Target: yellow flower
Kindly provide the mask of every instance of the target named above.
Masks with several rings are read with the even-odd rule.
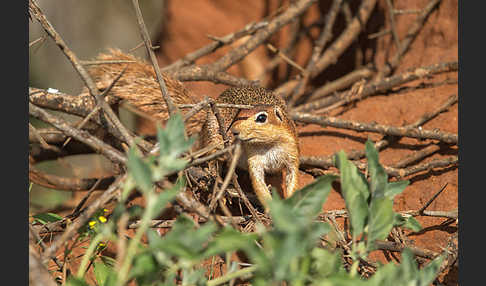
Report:
[[[103,242],[100,242],[98,245],[98,247],[103,247],[107,245]]]
[[[93,229],[97,222],[95,221],[90,221],[89,224],[90,229]]]
[[[107,220],[106,217],[102,216],[99,216],[98,218],[101,223],[106,223]]]

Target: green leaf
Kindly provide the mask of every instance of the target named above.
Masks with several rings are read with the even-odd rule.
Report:
[[[296,232],[282,234],[284,233],[273,232],[271,236],[264,237],[264,245],[265,253],[271,262],[272,273],[275,280],[279,281],[284,280],[292,280],[297,273],[295,271],[291,271],[292,264],[298,263],[299,257],[303,257],[306,253],[306,249],[310,242],[305,236],[303,236]]]
[[[109,266],[102,262],[93,262],[93,269],[96,281],[97,281],[98,285],[106,285],[106,281],[109,275],[114,272],[112,267]]]
[[[185,216],[179,216],[173,226],[172,230],[166,234],[163,238],[159,239],[149,235],[149,241],[151,249],[160,250],[171,255],[191,260],[202,259],[204,248],[212,234],[216,231],[217,227],[214,223],[209,222],[196,229],[193,221]]]
[[[418,286],[427,286],[431,284],[434,281],[438,274],[441,265],[445,257],[442,255],[439,256],[432,261],[427,264],[424,268],[420,270],[418,282]]]
[[[156,217],[164,210],[168,203],[174,199],[179,192],[185,185],[185,179],[183,178],[179,178],[176,183],[172,187],[172,188],[168,190],[164,190],[163,192],[159,193],[157,197],[157,201],[154,207],[154,212],[153,210],[154,217]]]
[[[198,270],[190,269],[183,269],[182,277],[183,277],[182,285],[207,285],[207,278],[203,275],[205,274],[205,270],[204,268],[202,269],[196,269]]]
[[[209,244],[205,251],[205,255],[207,257],[227,252],[247,249],[254,246],[254,241],[258,238],[256,234],[252,233],[242,233],[230,227],[225,227],[221,233],[217,234],[214,238]]]
[[[128,154],[128,160],[127,164],[129,172],[134,179],[136,183],[140,190],[146,193],[152,190],[153,187],[151,170],[148,164],[146,163],[138,156],[136,147],[131,147]]]
[[[394,226],[399,227],[403,227],[411,229],[413,231],[420,231],[422,227],[421,226],[419,222],[414,218],[410,216],[405,216],[398,213],[395,213],[394,218]]]
[[[329,277],[315,281],[314,280],[312,284],[309,285],[316,286],[360,286],[369,285],[368,281],[363,280],[358,277],[355,276],[353,277],[346,273],[338,273],[340,274],[335,274]],[[387,284],[382,284],[385,285],[389,285]]]
[[[394,286],[406,285],[405,283],[408,278],[403,275],[398,266],[392,263],[388,263],[378,268],[374,275],[370,279],[366,280],[368,285],[374,285],[378,286],[383,285],[396,285]]]
[[[370,204],[370,209],[368,225],[368,243],[367,247],[368,251],[374,250],[374,241],[378,240],[382,240],[386,238],[390,232],[394,224],[394,220],[393,201],[386,197],[377,197],[373,198]]]
[[[38,222],[44,225],[45,224],[52,222],[60,221],[64,218],[54,213],[40,213],[42,214],[33,215],[33,218]]]
[[[187,160],[178,158],[182,153],[190,149],[195,140],[195,138],[186,139],[184,132],[184,122],[181,114],[178,113],[170,117],[164,129],[157,125],[157,136],[160,149],[158,159],[158,164],[156,168],[154,168],[153,178],[157,181],[162,179],[167,173],[177,171],[182,169],[188,164]]]
[[[144,211],[144,209],[142,206],[138,205],[132,205],[126,209],[126,213],[128,213],[129,217],[132,218],[138,218],[142,216]]]
[[[90,286],[89,284],[84,281],[84,280],[80,278],[76,278],[73,276],[69,276],[66,283],[67,286]]]
[[[340,251],[336,251],[333,253],[325,249],[316,247],[309,253],[314,261],[312,264],[312,269],[316,276],[320,278],[328,277],[329,276],[344,271],[344,269],[342,266],[342,260]]]
[[[278,195],[274,195],[274,199],[269,201],[270,213],[274,226],[272,230],[263,233],[262,237],[263,249],[257,248],[250,248],[247,252],[252,262],[258,266],[257,276],[266,277],[272,277],[273,281],[288,281],[301,280],[303,274],[299,270],[306,272],[305,260],[308,260],[308,253],[316,244],[320,236],[330,231],[330,226],[326,223],[315,222],[315,217],[322,209],[322,205],[325,200],[330,188],[330,184],[335,177],[322,177],[315,185],[308,188],[299,195],[299,191],[295,193],[292,197],[286,200],[282,200]],[[254,282],[261,280],[255,279]]]
[[[176,172],[183,169],[188,163],[188,161],[183,159],[176,158],[173,156],[168,156],[161,157],[159,161],[159,165],[154,168],[153,173],[153,179],[154,181],[158,181],[162,180],[164,176],[171,172]]]
[[[389,182],[387,185],[385,189],[385,196],[390,197],[388,198],[392,199],[397,195],[401,193],[405,188],[405,187],[409,185],[409,181],[407,180],[403,180],[405,181]]]
[[[184,132],[184,123],[182,115],[180,113],[176,113],[170,117],[166,124],[165,129],[163,129],[158,126],[157,131],[157,137],[159,141],[160,149],[160,156],[162,157],[168,155],[175,157],[188,150],[194,142],[195,140],[194,138],[186,139]]]
[[[405,248],[401,254],[401,263],[397,265],[390,263],[378,268],[374,275],[367,281],[369,285],[398,285],[411,286],[427,286],[431,284],[436,277],[443,257],[439,257],[435,259],[422,269],[418,269],[418,267],[411,249]]]
[[[275,231],[280,231],[286,233],[295,233],[306,224],[307,224],[311,221],[305,217],[298,216],[294,213],[291,203],[281,199],[279,195],[275,192],[272,201],[271,199],[268,203]]]
[[[110,267],[114,267],[116,263],[116,260],[110,257],[101,255],[100,258],[104,264]]]
[[[413,217],[407,217],[409,218],[405,218],[405,222],[401,225],[402,227],[407,228],[413,231],[417,232],[421,230],[422,228],[421,224]]]
[[[156,272],[158,268],[157,263],[151,254],[147,252],[145,252],[138,255],[134,258],[133,266],[130,271],[130,277],[141,277],[146,275],[152,273]]]
[[[382,197],[385,195],[385,191],[387,184],[388,180],[388,176],[383,168],[379,162],[378,153],[372,141],[368,139],[365,144],[366,156],[368,160],[368,172],[370,176],[370,190],[372,197]]]
[[[326,200],[331,188],[331,182],[339,177],[332,175],[325,175],[321,176],[312,182],[299,191],[295,192],[293,196],[286,200],[292,207],[294,214],[308,217],[313,218],[319,214],[322,210],[322,206]]]
[[[347,210],[349,214],[351,227],[351,232],[354,239],[362,233],[368,217],[368,207],[367,200],[369,196],[369,192],[367,182],[362,173],[358,171],[357,167],[348,160],[346,154],[341,150],[335,157],[336,163],[341,173],[341,187]]]

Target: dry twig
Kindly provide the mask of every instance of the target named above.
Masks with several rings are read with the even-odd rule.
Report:
[[[109,118],[108,122],[110,122],[121,134],[127,143],[133,145],[134,141],[133,138],[128,131],[119,120],[111,108],[101,95],[95,83],[89,74],[83,66],[73,51],[69,48],[61,37],[47,19],[34,0],[29,0],[29,12],[36,18],[43,28],[61,50],[71,63],[86,85],[91,95],[95,98],[97,105],[100,105],[103,110]]]
[[[330,65],[335,63],[339,57],[351,44],[355,40],[357,36],[362,30],[367,22],[376,4],[376,0],[363,0],[356,15],[343,33],[339,37],[324,53],[321,58],[317,61],[315,65],[315,69],[312,71],[311,76],[314,77],[320,73],[324,70]]]
[[[439,4],[442,0],[431,0],[417,17],[413,24],[410,27],[407,33],[401,43],[395,54],[389,62],[380,70],[376,76],[377,81],[378,80],[392,73],[394,69],[396,69],[402,58],[406,53],[413,42],[424,25],[428,17],[431,13]]]
[[[324,127],[330,126],[338,128],[354,130],[360,132],[366,131],[370,132],[374,132],[386,135],[424,139],[431,139],[452,144],[457,144],[458,140],[458,135],[453,133],[443,132],[436,130],[428,130],[420,128],[407,127],[399,127],[386,125],[382,125],[374,123],[363,123],[331,117],[320,116],[307,113],[292,112],[291,117],[292,119],[299,122],[318,124]]]
[[[90,217],[100,208],[112,199],[114,198],[118,191],[121,183],[124,181],[127,175],[119,176],[102,195],[92,202],[78,217],[78,218],[69,225],[61,236],[56,239],[44,252],[42,255],[43,260],[49,259],[54,256],[57,251],[63,246],[66,241],[72,238],[72,237],[81,226],[85,224]]]
[[[57,283],[53,279],[51,275],[40,258],[40,257],[32,243],[29,243],[29,285],[36,286],[57,286]]]
[[[383,92],[395,87],[411,81],[430,76],[441,73],[454,71],[458,71],[458,61],[453,62],[445,62],[423,67],[412,69],[398,75],[396,75],[377,81],[365,85],[360,87],[357,92],[353,89],[340,93],[336,96],[328,97],[301,105],[293,109],[296,111],[309,111],[331,106],[334,108],[354,101],[361,100],[369,96]]]
[[[104,155],[110,160],[116,163],[126,163],[126,157],[116,149],[90,134],[86,131],[76,129],[63,120],[55,116],[50,114],[42,109],[36,106],[29,102],[29,114],[46,122],[51,124],[58,129],[64,132],[68,136],[72,137],[79,141],[84,143],[92,148],[96,151]]]
[[[411,250],[413,254],[417,256],[422,257],[429,259],[434,259],[440,254],[433,251],[426,249],[412,246],[408,245],[404,245],[400,243],[389,241],[375,241],[376,247],[381,250],[386,250],[396,252],[402,252],[405,247]]]
[[[228,186],[232,177],[234,176],[234,174],[236,167],[238,161],[241,154],[241,144],[237,143],[235,147],[234,154],[232,157],[231,161],[230,166],[221,187],[216,193],[216,194],[212,199],[209,205],[209,209],[214,210],[215,205],[217,201],[219,201],[225,190]]]
[[[94,109],[97,109],[96,104],[92,97],[88,96],[75,96],[60,92],[52,93],[45,90],[31,87],[29,87],[29,102],[37,106],[46,108],[52,110],[61,111],[66,113],[83,117],[87,117]],[[107,131],[120,141],[125,141],[119,130],[110,124],[107,127]],[[145,150],[148,150],[152,148],[152,144],[140,138],[136,143]],[[97,117],[89,118],[100,126],[104,126],[102,118]],[[108,102],[110,105],[116,102]],[[112,97],[108,97],[109,99],[113,99]]]
[[[198,66],[190,66],[182,68],[175,72],[171,72],[171,76],[182,81],[193,80],[205,80],[210,79],[215,82],[224,83],[234,85],[253,85],[256,83],[249,81],[243,82],[223,72],[233,65],[239,62],[250,53],[263,43],[268,40],[269,37],[291,21],[306,11],[316,0],[300,0],[292,4],[289,8],[269,22],[266,26],[258,30],[246,41],[243,44],[232,50],[211,64]]]
[[[101,178],[102,179],[94,178],[69,178],[45,173],[39,170],[33,165],[29,164],[29,180],[34,183],[45,187],[54,189],[58,190],[73,191],[86,191],[92,188],[96,184],[101,189],[106,189],[108,185],[113,182],[113,177]]]
[[[258,30],[267,26],[269,22],[265,21],[260,22],[256,23],[253,22],[248,24],[242,29],[234,33],[229,34],[222,37],[217,38],[213,37],[214,42],[201,48],[196,51],[186,55],[184,58],[180,59],[173,63],[167,66],[162,69],[163,72],[170,72],[175,71],[183,67],[194,63],[198,59],[215,51],[224,45],[228,45],[241,38],[245,36],[254,34]]]
[[[177,112],[177,108],[169,95],[163,78],[158,64],[158,61],[155,55],[147,29],[145,25],[141,11],[139,5],[138,0],[132,0],[132,2],[135,12],[141,35],[145,44],[147,52],[150,58],[156,74],[157,79],[159,83],[163,98],[167,106],[168,110],[170,116]]]
[[[310,79],[310,75],[313,71],[316,64],[321,54],[324,47],[331,38],[332,36],[332,29],[342,2],[342,0],[334,0],[330,9],[327,15],[325,25],[318,39],[313,48],[313,51],[311,57],[308,62],[304,74],[303,72],[303,77],[297,85],[288,103],[289,107],[293,107],[297,101],[302,95],[304,92],[305,87]]]

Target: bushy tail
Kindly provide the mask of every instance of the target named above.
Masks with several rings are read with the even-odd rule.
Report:
[[[97,58],[98,61],[111,61],[111,63],[107,63],[92,65],[87,68],[89,72],[95,81],[98,89],[103,90],[107,88],[126,66],[127,67],[124,73],[111,90],[107,96],[128,101],[132,105],[139,110],[164,123],[168,118],[168,112],[166,104],[162,96],[159,84],[154,71],[153,66],[138,58],[132,55],[123,53],[120,49],[109,49],[109,53],[105,54],[100,54]],[[194,104],[196,101],[192,92],[186,89],[181,82],[163,74],[163,78],[167,87],[168,92],[175,104]],[[205,115],[202,111],[189,119],[186,123],[186,131],[188,135],[195,134],[200,131]],[[89,95],[87,88],[84,88],[81,95]],[[181,109],[183,113],[190,109]],[[115,61],[121,61],[118,63],[112,63]]]

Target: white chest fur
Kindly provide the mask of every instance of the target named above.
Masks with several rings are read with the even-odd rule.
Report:
[[[285,163],[289,161],[288,159],[289,153],[285,149],[278,145],[268,146],[261,145],[257,147],[253,146],[248,148],[244,148],[240,158],[238,166],[243,169],[248,169],[248,159],[256,163],[261,167],[262,167],[265,173],[273,173],[277,172],[281,170],[285,167]]]

